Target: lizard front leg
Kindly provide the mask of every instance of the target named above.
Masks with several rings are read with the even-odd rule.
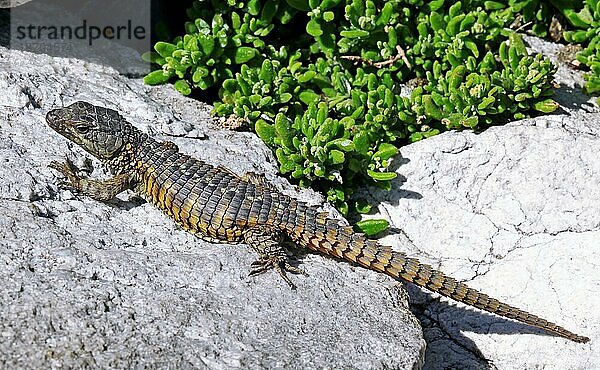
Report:
[[[281,238],[277,232],[265,227],[256,226],[244,232],[243,236],[245,242],[259,254],[259,259],[251,264],[253,268],[250,273],[251,276],[263,273],[271,269],[275,269],[283,279],[291,288],[296,288],[285,272],[307,275],[305,271],[294,266],[290,265],[288,255],[285,250],[280,244]]]
[[[132,188],[130,176],[126,174],[120,174],[106,180],[95,180],[83,178],[77,175],[77,169],[69,159],[64,162],[58,162],[54,161],[50,163],[49,167],[58,171],[66,177],[66,181],[61,184],[78,192],[100,201],[108,201],[114,199],[116,195],[124,191]]]

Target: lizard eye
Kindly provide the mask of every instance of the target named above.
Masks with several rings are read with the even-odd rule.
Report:
[[[80,134],[86,134],[89,132],[90,128],[88,125],[84,124],[74,125],[75,130]]]

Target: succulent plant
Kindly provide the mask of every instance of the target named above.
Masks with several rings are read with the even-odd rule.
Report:
[[[584,48],[577,56],[577,60],[584,65],[591,71],[584,76],[586,80],[585,91],[591,94],[598,94],[600,91],[600,2],[597,0],[585,0],[581,7],[574,8],[574,6],[564,9],[563,13],[575,30],[565,32],[564,36],[567,42],[578,44],[582,44]]]
[[[537,1],[458,1],[450,4],[442,0],[285,0],[215,1],[199,0],[188,12],[192,22],[186,23],[186,34],[171,43],[160,42],[148,58],[163,67],[146,76],[146,82],[152,84],[174,81],[175,87],[184,94],[214,86],[220,87],[214,111],[219,116],[235,115],[248,121],[251,127],[275,152],[281,171],[303,186],[312,186],[322,191],[343,212],[369,212],[371,208],[352,195],[357,187],[372,184],[388,190],[397,174],[388,170],[399,146],[437,134],[448,129],[471,128],[477,129],[534,113],[554,111],[558,105],[550,98],[554,66],[541,55],[529,55],[520,36],[507,28],[515,19],[518,7],[540,21],[546,16],[533,10],[547,5]],[[370,220],[359,227],[367,233],[378,233],[385,223],[380,220]],[[411,91],[402,86],[412,80],[421,81]]]

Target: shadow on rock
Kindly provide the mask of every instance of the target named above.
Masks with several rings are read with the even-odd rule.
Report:
[[[387,191],[376,187],[369,187],[368,194],[369,202],[375,206],[384,201],[392,205],[397,206],[399,203],[400,199],[422,199],[422,195],[420,193],[402,188],[403,184],[407,182],[407,178],[399,174],[395,179],[391,180],[391,190]],[[400,154],[398,154],[389,167],[388,172],[396,172],[401,166],[411,162],[408,158],[404,157]]]
[[[469,332],[486,335],[491,334],[511,335],[528,334],[551,336],[555,335],[541,329],[456,303],[455,301],[434,299],[431,294],[411,284],[405,284],[411,301],[410,308],[414,315],[418,318],[422,325],[427,346],[424,369],[438,369],[440,356],[445,357],[444,353],[448,353],[460,363],[471,364],[464,368],[495,369],[491,361],[485,357],[473,340],[462,334]]]
[[[591,97],[587,95],[579,88],[572,88],[567,86],[561,85],[561,87],[555,90],[555,93],[553,99],[561,105],[556,112],[560,114],[570,114],[570,110],[584,110],[590,112],[594,112],[598,109],[589,101]]]
[[[136,196],[132,196],[127,199],[128,200],[124,200],[117,198],[105,203],[108,205],[119,209],[128,211],[134,208],[142,205],[147,202],[142,198]]]

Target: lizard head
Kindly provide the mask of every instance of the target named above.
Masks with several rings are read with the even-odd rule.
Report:
[[[46,114],[46,121],[51,128],[63,136],[77,144],[91,154],[101,160],[108,160],[119,155],[134,130],[132,126],[128,123],[114,110],[102,107],[96,106],[86,102],[78,101],[66,107],[52,110]]]

